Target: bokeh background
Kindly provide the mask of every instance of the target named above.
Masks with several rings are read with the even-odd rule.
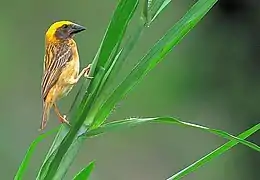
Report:
[[[191,31],[175,49],[117,106],[109,120],[117,120],[132,117],[175,116],[187,121],[224,130],[233,134],[237,134],[251,127],[260,121],[259,101],[260,97],[260,69],[259,50],[260,34],[258,29],[260,21],[260,5],[258,1],[250,0],[221,0],[195,29]],[[118,1],[114,0],[106,1],[83,0],[79,1],[54,1],[48,0],[42,1],[24,0],[22,1],[2,1],[0,8],[0,60],[0,81],[0,111],[1,115],[0,138],[0,173],[1,179],[9,180],[13,179],[15,173],[29,145],[37,136],[41,118],[41,108],[40,87],[44,49],[44,34],[49,25],[57,20],[66,19],[71,20],[86,26],[89,29],[75,38],[78,43],[82,67],[91,62],[98,48],[109,21]],[[73,175],[92,160],[96,160],[96,167],[92,175],[92,180],[156,180],[165,179],[221,145],[226,141],[213,135],[193,129],[189,129],[172,125],[149,124],[126,130],[108,134],[86,141],[68,174],[67,179],[72,179]],[[183,178],[187,180],[226,179],[230,180],[259,179],[259,169],[260,157],[258,153],[241,145],[239,145],[190,175]],[[174,0],[168,7],[143,35],[137,47],[132,54],[122,73],[126,74],[132,66],[186,11],[196,1],[190,0]],[[42,142],[37,148],[25,179],[33,180],[48,148],[53,138],[49,137]],[[76,92],[77,86],[70,95],[59,103],[63,112],[67,112]],[[60,125],[53,114],[46,129],[51,129]],[[260,145],[259,133],[248,139]]]

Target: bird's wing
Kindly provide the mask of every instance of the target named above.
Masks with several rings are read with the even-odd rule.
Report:
[[[61,46],[49,49],[46,50],[44,68],[44,72],[41,85],[41,92],[43,100],[45,100],[46,97],[50,90],[57,81],[61,73],[63,68],[66,64],[68,62],[72,59],[73,55],[72,54],[72,50],[70,46],[66,45],[61,45]]]

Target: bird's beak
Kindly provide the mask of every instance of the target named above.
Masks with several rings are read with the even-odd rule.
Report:
[[[77,24],[73,24],[71,27],[71,34],[75,34],[80,32],[86,30],[86,28],[82,26]]]

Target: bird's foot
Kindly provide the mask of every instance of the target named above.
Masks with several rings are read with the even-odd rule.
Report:
[[[71,126],[71,125],[67,119],[66,120],[66,115],[62,115],[64,116],[59,116],[59,119],[60,123],[64,123],[70,126]]]
[[[85,77],[88,79],[93,79],[94,77],[89,76],[89,75],[91,68],[91,64],[88,65],[88,66],[83,69],[85,71],[84,76]]]

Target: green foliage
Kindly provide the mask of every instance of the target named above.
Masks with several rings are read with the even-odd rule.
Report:
[[[118,129],[122,129],[138,125],[145,123],[155,122],[158,123],[167,123],[181,125],[185,127],[189,127],[199,129],[219,136],[229,140],[232,140],[238,143],[238,142],[247,146],[255,150],[260,152],[260,148],[259,146],[255,144],[239,138],[232,135],[224,131],[210,128],[199,125],[181,121],[175,118],[169,117],[155,117],[151,118],[134,118],[118,121],[114,121],[110,123],[107,123],[87,132],[84,136],[89,137],[95,136],[103,133],[112,131]]]
[[[178,172],[174,175],[168,178],[167,180],[170,180],[179,179],[189,174],[203,165],[204,165],[208,162],[218,157],[233,147],[238,144],[238,142],[234,140],[232,140],[219,147],[205,156],[200,159],[182,170]],[[260,127],[260,123],[256,125],[242,133],[237,137],[241,139],[245,139],[247,138],[258,131],[259,131]]]
[[[16,180],[21,180],[23,177],[27,168],[28,168],[31,157],[32,159],[33,152],[34,152],[37,145],[39,143],[48,136],[58,131],[56,130],[58,129],[54,129],[54,130],[48,132],[44,134],[39,135],[31,144],[27,151],[25,156],[14,178]]]
[[[89,165],[80,171],[74,178],[74,180],[88,180],[91,173],[94,168],[94,162],[92,161]]]
[[[196,3],[186,14],[183,18],[179,21],[159,40],[150,50],[144,57],[139,60],[138,64],[134,67],[130,73],[121,83],[115,90],[114,92],[110,94],[103,104],[99,111],[97,113],[95,117],[94,124],[94,128],[102,124],[116,104],[118,102],[137,84],[146,76],[148,72],[154,68],[169,52],[174,46],[178,44],[183,37],[193,28],[210,9],[216,0],[209,1],[205,1],[201,0]]]
[[[226,132],[201,126],[194,124],[188,123],[169,117],[147,118],[135,118],[105,123],[105,121],[117,103],[121,100],[162,60],[206,14],[218,0],[198,0],[182,18],[152,47],[144,57],[140,58],[138,62],[125,79],[116,86],[110,86],[129,55],[145,29],[150,25],[167,6],[172,0],[145,0],[142,4],[137,0],[121,0],[118,5],[113,15],[97,53],[92,63],[90,75],[94,77],[92,81],[86,80],[82,86],[74,101],[69,114],[69,118],[72,123],[72,127],[62,125],[41,167],[37,177],[38,180],[63,179],[76,156],[83,142],[87,138],[108,132],[113,130],[127,128],[148,122],[167,123],[175,124],[199,129],[209,132],[227,139],[232,140],[228,143],[187,168],[168,179],[174,179],[182,177],[204,164],[213,158],[217,157],[238,143],[241,143],[255,150],[260,151],[259,146],[245,140],[245,138],[258,130],[260,126],[246,132],[240,136],[236,137]],[[40,139],[36,139],[31,146],[28,151],[24,161],[23,161],[17,174],[15,179],[21,179],[27,167],[33,151]],[[125,37],[125,33],[129,24],[139,5],[143,8],[139,18],[139,23],[129,37]],[[76,175],[74,179],[87,179],[94,167],[93,162]],[[41,140],[44,136],[39,137]]]

